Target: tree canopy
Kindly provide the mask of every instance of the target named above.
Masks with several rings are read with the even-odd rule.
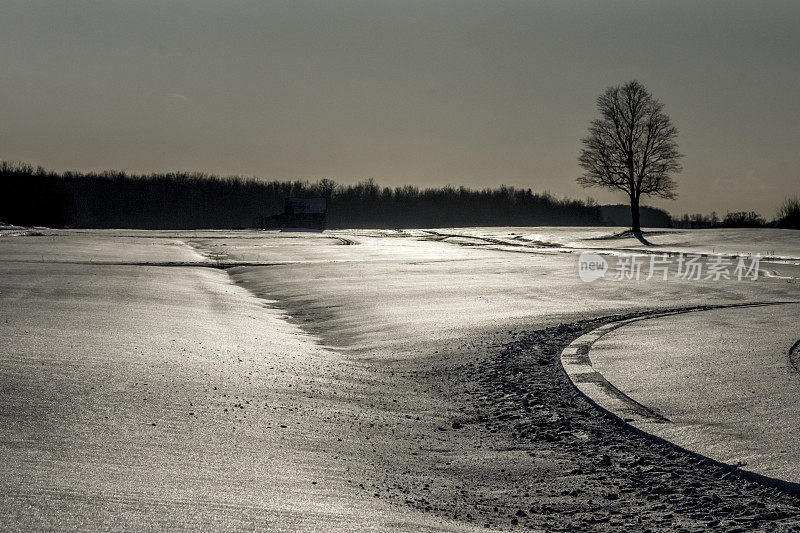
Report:
[[[632,228],[634,232],[640,232],[638,211],[640,198],[646,195],[671,199],[676,197],[676,183],[671,175],[682,170],[676,139],[679,132],[665,112],[663,104],[654,98],[640,82],[633,80],[621,86],[609,87],[599,97],[596,104],[601,116],[591,122],[588,134],[582,141],[583,146],[578,161],[585,172],[577,181],[585,187],[597,186],[625,192],[630,197],[633,219]]]

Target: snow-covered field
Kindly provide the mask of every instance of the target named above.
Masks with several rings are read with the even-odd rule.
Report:
[[[647,281],[646,263],[641,279],[617,281],[611,274],[590,284],[582,282],[577,271],[580,252],[593,249],[601,254],[652,252],[633,238],[597,240],[600,236],[618,234],[622,229],[598,229],[515,228],[484,230],[419,230],[404,232],[357,231],[310,234],[268,232],[265,239],[248,235],[221,239],[197,237],[188,242],[205,253],[234,262],[257,263],[268,261],[270,266],[230,268],[229,274],[260,297],[278,300],[291,316],[300,316],[308,328],[334,344],[367,351],[385,345],[392,355],[403,349],[411,350],[433,338],[451,341],[503,325],[523,327],[632,310],[768,299],[793,299],[798,293],[793,280],[764,279],[768,276],[800,277],[800,234],[781,230],[782,248],[769,233],[759,238],[751,231],[715,231],[730,248],[754,254],[776,248],[787,261],[761,264],[761,280],[705,281],[675,279],[678,258],[672,258],[672,271],[666,282],[658,275]],[[673,252],[712,253],[712,235],[679,231],[674,234],[660,234],[649,238]],[[530,243],[534,236],[546,237],[548,243],[561,242],[555,247]],[[530,237],[520,246],[518,235]]]
[[[589,354],[595,369],[629,397],[666,418],[669,422],[642,423],[637,426],[677,444],[727,464],[741,464],[743,469],[764,476],[800,485],[800,440],[797,429],[800,418],[800,374],[790,361],[789,351],[800,338],[800,303],[716,309],[639,321],[612,331],[592,346]]]
[[[596,317],[686,306],[800,299],[800,232],[777,230],[662,231],[647,236],[653,247],[619,235],[623,228],[482,228],[393,231],[361,230],[323,232],[71,230],[4,228],[0,230],[1,415],[0,461],[6,466],[0,485],[0,504],[14,527],[139,528],[438,530],[524,526],[588,527],[601,511],[610,526],[609,508],[627,506],[616,527],[633,527],[637,518],[698,526],[714,523],[715,516],[675,518],[662,500],[623,486],[638,466],[594,471],[581,462],[596,457],[655,453],[603,433],[605,425],[562,384],[546,394],[519,388],[525,401],[503,391],[511,379],[533,379],[537,370],[524,373],[491,370],[498,354],[541,352],[541,358],[552,358],[557,346]],[[674,262],[666,279],[615,279],[611,274],[587,284],[578,276],[578,256],[588,250],[615,262],[630,254],[642,254],[644,269],[653,253],[764,255],[758,279],[679,279]],[[698,481],[746,508],[750,501],[792,505],[751,488],[719,486],[711,474],[690,472]],[[562,383],[556,367],[542,359],[542,384]],[[527,417],[543,417],[538,429],[519,429]],[[547,329],[548,348],[526,335]],[[620,474],[616,498],[601,497]],[[576,494],[563,490],[569,472]],[[553,441],[541,428],[555,423]],[[662,468],[689,469],[685,464],[663,464]]]

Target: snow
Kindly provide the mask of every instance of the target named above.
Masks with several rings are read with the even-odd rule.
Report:
[[[228,231],[47,230],[0,239],[0,333],[4,339],[0,372],[4,383],[15,383],[0,395],[0,405],[7,422],[0,454],[5,468],[0,490],[14,509],[33,507],[36,515],[84,530],[88,524],[113,526],[115,506],[121,501],[143,528],[184,524],[252,529],[274,520],[295,531],[319,524],[359,531],[379,523],[399,530],[469,529],[462,523],[393,507],[383,500],[368,498],[346,483],[348,469],[375,467],[377,453],[392,453],[393,441],[373,428],[370,442],[341,422],[366,419],[396,424],[393,413],[371,404],[376,395],[362,362],[421,359],[504,330],[528,331],[600,315],[718,303],[800,300],[800,233],[777,230],[676,230],[648,235],[655,246],[647,248],[633,238],[611,238],[624,228],[442,228],[429,230],[358,230],[321,232]],[[581,281],[577,269],[580,252],[589,250],[604,254],[645,253],[653,249],[698,253],[740,252],[779,256],[783,260],[762,264],[773,275],[751,280],[696,281],[679,279]],[[222,517],[190,512],[175,496],[211,506],[232,506],[236,511]],[[445,413],[440,405],[425,405],[414,431]],[[162,516],[151,513],[152,501],[164,506]],[[350,455],[330,454],[333,446],[341,446]],[[68,512],[78,494],[79,512]],[[234,405],[248,400],[245,410]]]

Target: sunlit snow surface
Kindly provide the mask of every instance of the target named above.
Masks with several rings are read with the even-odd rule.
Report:
[[[393,354],[414,351],[416,343],[428,338],[453,338],[504,325],[527,326],[638,309],[747,301],[794,299],[797,295],[796,277],[800,277],[800,232],[774,229],[714,230],[654,230],[645,236],[653,245],[648,247],[631,237],[617,237],[625,228],[581,228],[539,227],[535,228],[484,228],[413,230],[359,230],[312,232],[282,231],[188,231],[80,230],[68,231],[34,230],[36,237],[1,237],[3,258],[18,261],[163,264],[207,264],[226,267],[229,275],[261,298],[269,300],[301,322],[305,328],[339,347],[367,351],[383,346]],[[585,250],[607,255],[610,262],[621,254],[659,254],[663,251],[703,254],[732,253],[777,258],[762,262],[758,281],[701,281],[677,279],[674,259],[670,279],[615,280],[612,273],[592,283],[583,283],[578,275],[578,256]]]
[[[263,238],[249,234],[221,239],[200,234],[189,242],[209,255],[252,264],[272,263],[264,267],[239,267],[228,270],[231,276],[262,297],[274,299],[292,315],[301,311],[307,327],[336,345],[365,351],[385,345],[394,354],[429,338],[456,338],[501,325],[527,326],[637,309],[792,298],[798,286],[788,280],[766,279],[766,274],[791,278],[799,275],[800,233],[782,230],[747,230],[680,231],[647,235],[656,246],[645,246],[633,238],[603,238],[619,234],[624,228],[480,228],[394,231],[357,230],[316,234],[265,231]],[[671,276],[668,280],[615,281],[611,275],[591,283],[582,283],[577,271],[579,253],[590,250],[603,254],[649,254],[657,248],[674,252],[707,253],[729,251],[766,255],[773,252],[785,259],[778,263],[763,263],[759,281],[686,281]],[[713,244],[715,235],[725,246]]]
[[[800,338],[800,304],[778,304],[773,306],[717,309],[650,319],[632,323],[610,332],[593,345],[589,354],[594,368],[631,398],[668,419],[669,423],[638,422],[637,427],[727,464],[739,464],[748,470],[767,477],[800,483],[800,439],[797,432],[800,419],[800,375],[790,359],[789,351]]]
[[[316,396],[314,390],[337,391],[351,399],[370,394],[352,361],[373,358],[413,358],[503,329],[529,330],[590,317],[641,310],[742,302],[800,300],[800,232],[781,230],[659,231],[646,235],[653,247],[619,234],[625,228],[525,228],[328,231],[324,232],[75,230],[0,227],[0,333],[3,339],[0,375],[7,386],[0,393],[3,420],[0,459],[5,466],[0,488],[7,509],[28,509],[43,522],[20,522],[32,527],[113,528],[121,505],[132,523],[144,528],[185,527],[258,529],[282,524],[289,530],[306,530],[315,523],[348,530],[370,529],[375,523],[402,530],[455,530],[463,524],[392,508],[348,485],[341,465],[354,469],[370,464],[368,456],[334,460],[316,451],[319,443],[349,437],[338,426],[344,403]],[[614,279],[610,276],[585,284],[577,274],[580,252],[593,251],[612,259],[628,253],[678,252],[759,254],[780,259],[764,263],[758,280]],[[343,418],[382,418],[390,415],[366,408]],[[211,505],[194,511],[181,498]],[[158,516],[150,511],[155,501],[163,507]],[[247,410],[234,406],[247,399]],[[713,322],[703,327],[713,336]]]

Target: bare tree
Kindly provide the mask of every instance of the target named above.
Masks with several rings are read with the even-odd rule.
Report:
[[[779,227],[785,228],[800,229],[800,196],[786,198],[779,210],[777,220]]]
[[[663,109],[663,104],[654,98],[640,82],[634,80],[623,85],[606,89],[596,102],[602,118],[591,121],[588,135],[582,140],[583,146],[578,161],[585,172],[577,181],[584,187],[596,186],[625,192],[630,198],[632,221],[631,230],[637,234],[641,233],[639,209],[640,199],[643,195],[672,199],[676,197],[676,184],[670,174],[681,172],[680,157],[676,141],[677,131]]]

